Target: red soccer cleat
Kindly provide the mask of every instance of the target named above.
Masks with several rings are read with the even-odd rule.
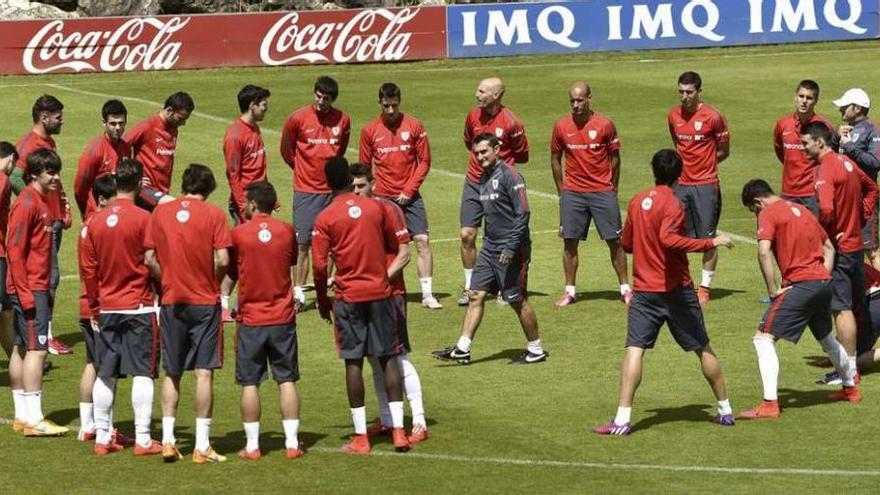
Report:
[[[62,342],[54,338],[50,338],[52,339],[48,339],[48,353],[56,355],[61,355],[72,354],[72,351]]]
[[[96,431],[86,431],[80,430],[78,433],[77,439],[84,442],[90,442],[95,440],[96,436]]]
[[[390,435],[392,428],[385,426],[379,419],[368,428],[367,432],[367,436],[370,438],[378,436],[385,436]]]
[[[261,451],[258,449],[251,451],[247,451],[246,449],[242,449],[238,454],[238,457],[244,460],[249,460],[253,461],[257,460],[261,458]]]
[[[710,288],[702,286],[699,286],[697,291],[698,301],[701,306],[706,305],[710,300]]]
[[[289,448],[287,449],[286,450],[286,455],[288,459],[296,459],[303,456],[305,452],[302,450],[298,448]]]
[[[117,430],[114,430],[113,433],[112,443],[117,443],[126,447],[132,447],[136,443],[134,439],[123,434]]]
[[[419,443],[428,439],[429,438],[428,431],[426,426],[421,424],[414,424],[411,433],[408,437],[408,441],[412,444]]]
[[[396,452],[405,452],[409,451],[413,447],[407,437],[406,432],[404,428],[393,428],[391,433],[392,439],[393,444]]]
[[[99,456],[104,456],[109,454],[118,452],[123,450],[125,448],[120,444],[116,443],[111,440],[110,444],[105,444],[95,443],[93,449],[94,453]]]
[[[777,400],[771,401],[765,400],[760,404],[752,409],[741,412],[737,417],[741,419],[778,419],[781,413]]]
[[[149,447],[144,447],[138,444],[135,444],[133,450],[133,456],[144,456],[157,455],[163,453],[163,448],[162,444],[152,439]]]
[[[833,402],[840,401],[847,401],[851,403],[858,403],[862,401],[862,396],[858,386],[854,386],[852,387],[843,387],[842,390],[828,395],[828,400]]]
[[[356,434],[351,436],[351,442],[340,447],[342,452],[352,454],[369,454],[371,450],[370,442],[367,435],[360,435]]]
[[[555,301],[554,306],[557,308],[561,308],[573,304],[576,300],[576,296],[567,293],[564,293]]]

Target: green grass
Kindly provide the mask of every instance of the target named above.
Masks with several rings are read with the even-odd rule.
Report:
[[[819,112],[838,120],[830,101],[850,86],[859,85],[880,99],[879,69],[864,62],[877,52],[877,42],[431,62],[413,64],[217,70],[183,72],[1,78],[0,91],[4,105],[0,136],[13,141],[29,127],[31,102],[42,92],[56,94],[65,104],[65,128],[58,141],[68,191],[80,152],[99,130],[102,93],[162,102],[172,91],[187,90],[196,98],[197,111],[231,120],[237,115],[236,92],[245,83],[271,88],[270,114],[263,128],[279,130],[290,111],[310,101],[313,79],[327,73],[340,81],[338,106],[353,116],[353,151],[361,127],[379,112],[375,94],[380,84],[392,79],[404,89],[403,110],[423,120],[430,134],[435,169],[423,187],[435,242],[435,286],[447,308],[432,313],[413,304],[409,312],[414,361],[421,375],[432,438],[409,454],[353,458],[334,453],[351,429],[341,363],[335,356],[330,329],[312,310],[299,317],[303,441],[313,452],[295,463],[285,460],[275,386],[264,386],[263,449],[270,455],[253,464],[232,460],[223,466],[163,465],[156,459],[133,459],[129,453],[99,459],[75,439],[29,440],[0,428],[5,492],[132,492],[240,492],[294,488],[314,492],[413,490],[419,492],[461,491],[652,492],[824,492],[841,486],[867,492],[877,478],[873,430],[880,417],[878,380],[868,377],[863,386],[865,401],[857,406],[824,403],[825,390],[811,383],[822,370],[808,366],[806,358],[822,352],[807,334],[799,346],[780,344],[780,394],[786,410],[780,422],[742,422],[730,430],[708,424],[714,400],[693,356],[680,351],[664,330],[657,349],[647,355],[644,379],[634,408],[635,435],[625,439],[596,437],[587,430],[614,415],[626,321],[605,247],[593,233],[581,252],[579,303],[559,312],[552,304],[562,288],[561,241],[549,232],[557,226],[557,201],[534,192],[553,192],[547,144],[553,121],[567,112],[567,85],[580,78],[591,82],[594,107],[615,120],[622,142],[621,204],[652,182],[648,161],[656,149],[670,146],[664,115],[676,102],[675,79],[683,70],[698,70],[704,79],[704,99],[728,115],[733,153],[720,169],[726,204],[721,228],[751,238],[755,219],[738,203],[739,188],[745,180],[759,175],[777,186],[781,173],[770,143],[775,119],[792,110],[794,86],[802,78],[814,78],[823,86]],[[480,78],[501,75],[507,84],[506,103],[523,118],[531,144],[531,163],[522,168],[531,191],[533,251],[530,284],[544,342],[553,357],[544,365],[521,368],[508,367],[505,357],[525,344],[512,311],[490,304],[473,350],[476,363],[468,367],[444,365],[431,359],[428,352],[456,340],[464,311],[454,305],[462,283],[457,238],[461,178],[438,172],[464,173],[468,157],[461,143],[462,125]],[[741,242],[731,251],[723,250],[716,283],[718,298],[707,307],[706,319],[712,342],[722,361],[735,410],[753,406],[762,396],[750,337],[765,307],[758,301],[764,294],[752,244]],[[55,333],[74,348],[73,357],[57,357],[45,384],[44,410],[61,424],[78,424],[77,383],[85,350],[76,325],[78,283],[70,278],[61,283]],[[180,132],[174,188],[186,163],[210,164],[222,185],[211,200],[224,206],[227,198],[220,143],[227,124],[195,115]],[[232,454],[244,445],[229,327],[225,368],[217,374],[213,440],[219,451]],[[613,468],[614,463],[704,467],[868,470],[871,475],[820,475],[794,471],[762,473]],[[278,134],[266,132],[271,178],[283,195],[282,218],[290,218],[290,173],[278,155]],[[190,452],[194,425],[191,401],[192,379],[186,379],[178,424],[183,451]],[[121,382],[115,419],[122,431],[132,431],[128,382]],[[76,274],[74,227],[63,244],[62,273]],[[156,106],[127,99],[131,125],[156,111]],[[503,464],[490,459],[561,461],[557,464]],[[4,387],[0,418],[12,417],[11,402]],[[409,287],[418,288],[414,266],[407,269]],[[374,451],[390,454],[390,444],[379,442]],[[376,412],[374,401],[368,399],[368,416]],[[698,274],[698,257],[692,257],[692,270]],[[64,85],[85,94],[46,85]]]

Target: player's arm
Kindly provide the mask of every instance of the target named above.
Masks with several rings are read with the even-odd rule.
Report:
[[[470,154],[472,151],[472,142],[474,137],[472,127],[470,121],[470,115],[468,115],[465,120],[463,136],[463,140],[464,146]]]
[[[397,254],[387,268],[387,275],[390,280],[402,275],[402,271],[406,265],[410,262],[410,254],[409,247],[410,237],[406,227],[405,219],[402,210],[396,206],[392,206],[387,208],[383,208],[385,214],[384,216],[385,234],[387,249],[392,249],[396,244]]]
[[[633,204],[631,204],[627,214],[620,242],[621,246],[626,253],[633,253],[633,228],[631,219],[633,214],[632,209]]]
[[[500,260],[503,266],[510,262],[522,242],[529,224],[530,212],[526,193],[526,189],[524,181],[521,175],[514,173],[515,174],[505,176],[508,183],[507,191],[510,197],[513,208],[512,228],[509,233],[505,246],[502,251]]]
[[[78,247],[81,251],[79,273],[84,286],[86,295],[93,320],[99,317],[99,309],[98,284],[97,275],[98,261],[90,231],[88,231],[87,236],[81,240]]]
[[[860,169],[856,169],[860,182],[862,195],[863,199],[862,204],[862,212],[863,224],[867,222],[872,216],[873,211],[877,204],[880,194],[877,183],[873,180],[864,172]]]
[[[776,277],[772,247],[772,243],[770,240],[762,239],[758,241],[758,262],[767,290],[768,295],[772,298],[777,296],[779,292],[779,286]]]
[[[817,176],[817,180],[815,185],[817,202],[819,211],[819,218],[820,222],[827,232],[833,232],[834,220],[834,215],[833,194],[834,188],[832,178],[824,173],[825,167],[820,167]]]
[[[827,237],[826,237],[824,241],[823,248],[823,264],[826,269],[830,274],[832,272],[834,264],[835,252],[833,245]]]
[[[341,124],[339,145],[337,155],[339,157],[344,157],[350,140],[351,134],[351,125],[349,117],[344,115]]]
[[[330,322],[330,312],[331,308],[328,293],[328,273],[329,241],[326,230],[321,222],[316,221],[313,234],[312,243],[312,250],[313,278],[316,292],[317,304],[321,317]]]
[[[525,131],[525,130],[521,122],[517,121],[511,130],[508,138],[514,162],[518,164],[526,164],[529,160],[529,145]]]
[[[34,309],[35,305],[33,294],[28,283],[27,268],[26,264],[27,256],[30,251],[30,239],[28,228],[31,222],[30,213],[25,208],[14,205],[9,220],[9,229],[7,243],[7,256],[10,276],[18,298],[23,310],[30,311]]]
[[[84,219],[92,182],[94,180],[98,166],[96,158],[96,150],[98,147],[98,141],[94,141],[82,154],[79,161],[74,184],[74,197],[82,217]]]
[[[243,215],[245,205],[247,203],[244,189],[241,182],[241,167],[243,156],[242,149],[243,145],[240,139],[232,138],[224,140],[224,155],[226,163],[226,173],[229,184],[231,194],[239,212]]]
[[[230,257],[228,248],[215,249],[215,259],[214,263],[215,269],[215,277],[218,283],[222,282],[230,264]]]
[[[427,133],[423,127],[419,126],[415,131],[416,135],[414,144],[416,152],[417,161],[414,173],[404,188],[403,193],[408,200],[414,197],[418,192],[429,172],[431,164],[431,153]]]
[[[664,249],[688,252],[705,252],[715,247],[714,239],[693,239],[680,234],[684,218],[684,213],[681,206],[676,205],[672,208],[667,208],[664,215],[662,216],[659,239]]]
[[[296,145],[298,137],[299,123],[293,114],[291,115],[285,123],[282,133],[280,148],[280,152],[284,161],[285,161],[292,171],[295,167]]]
[[[784,144],[782,140],[782,135],[783,131],[781,121],[776,124],[774,129],[773,136],[773,140],[774,150],[777,157],[780,163],[784,163]]]
[[[13,190],[16,195],[20,194],[21,192],[27,185],[24,179],[24,170],[16,166],[13,169],[9,176],[9,180]]]
[[[618,190],[620,176],[621,166],[621,160],[619,150],[615,150],[610,152],[610,156],[609,157],[612,174],[612,181],[614,192]]]
[[[880,153],[880,137],[875,132],[864,138],[867,142],[867,148],[863,149],[859,147],[857,142],[852,140],[844,142],[842,141],[840,145],[840,150],[856,162],[862,170],[873,175],[880,171],[880,156],[877,155]]]
[[[221,210],[218,209],[214,211],[212,235],[212,243],[215,254],[215,276],[218,283],[222,281],[228,269],[230,261],[229,248],[232,248],[232,236],[225,216]]]
[[[155,249],[146,249],[145,254],[145,264],[148,268],[151,276],[156,283],[157,284],[161,284],[161,267]]]
[[[564,144],[562,140],[562,136],[559,130],[558,125],[554,125],[550,140],[550,165],[554,181],[557,191],[557,195],[561,195],[564,177],[564,171],[562,161],[564,150]]]
[[[725,117],[721,115],[718,115],[716,123],[717,130],[715,136],[717,143],[716,157],[717,163],[721,163],[729,157],[730,153],[730,139],[728,123]]]
[[[359,162],[371,168],[373,167],[373,144],[370,132],[370,127],[368,126],[362,129],[359,139]]]

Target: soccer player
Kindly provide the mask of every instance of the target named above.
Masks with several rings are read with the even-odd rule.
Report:
[[[390,279],[392,293],[391,298],[396,314],[400,346],[398,358],[404,388],[412,413],[413,423],[412,432],[408,438],[411,443],[418,443],[428,438],[428,433],[423,404],[421,383],[417,370],[407,356],[411,352],[406,317],[406,288],[402,270],[397,275]],[[408,246],[410,240],[404,214],[398,205],[389,199],[379,197],[378,200],[385,210],[386,217],[392,222],[399,244],[397,248],[385,254],[389,267],[394,266],[398,259],[409,259]],[[391,433],[392,420],[385,388],[385,379],[383,370],[377,358],[371,357],[370,362],[373,372],[373,380],[380,412],[380,420],[367,433],[371,435]],[[375,179],[368,165],[358,163],[351,166],[354,193],[366,197],[374,197]]]
[[[529,226],[530,213],[524,180],[513,165],[506,164],[500,154],[501,142],[494,134],[482,133],[473,139],[473,152],[483,171],[480,180],[478,193],[486,219],[483,245],[475,265],[471,288],[468,292],[469,304],[463,321],[461,335],[456,344],[432,353],[436,359],[456,361],[461,364],[469,364],[471,356],[471,345],[482,318],[486,295],[498,292],[516,313],[527,340],[527,349],[512,363],[519,364],[531,364],[546,361],[549,354],[543,350],[538,330],[537,317],[527,298],[527,283],[531,249]]]
[[[418,255],[416,264],[422,293],[422,306],[432,309],[442,309],[441,305],[433,295],[433,258],[429,243],[429,230],[425,204],[419,190],[430,169],[431,156],[427,133],[420,121],[411,116],[400,112],[401,90],[395,83],[384,83],[379,90],[380,116],[372,120],[361,132],[359,161],[373,168],[376,180],[375,194],[380,197],[387,198],[397,203],[404,212],[407,228],[416,246]]]
[[[163,453],[162,445],[151,439],[150,431],[154,390],[153,380],[158,377],[159,333],[154,307],[149,270],[145,263],[144,238],[151,220],[150,214],[136,205],[143,177],[142,164],[128,157],[120,162],[115,173],[117,194],[113,202],[94,215],[88,225],[84,248],[87,253],[84,279],[93,321],[97,322],[95,362],[97,377],[93,390],[96,433],[94,454],[104,455],[122,450],[123,446],[112,435],[111,422],[117,378],[133,376],[131,397],[136,435],[133,452],[136,457]],[[165,327],[167,332],[177,328]]]
[[[89,217],[96,211],[93,197],[91,193],[92,185],[97,178],[107,174],[114,174],[119,162],[123,159],[131,156],[131,149],[128,143],[122,139],[127,121],[127,109],[120,100],[110,99],[102,107],[102,121],[103,131],[101,135],[93,139],[81,155],[75,179],[74,194],[82,219]]]
[[[162,109],[155,115],[139,123],[125,134],[124,139],[131,146],[132,156],[144,167],[144,183],[138,201],[139,206],[151,212],[158,204],[174,199],[168,196],[170,189],[179,128],[185,125],[195,108],[193,98],[187,92],[176,92],[167,98]]]
[[[28,185],[21,191],[11,209],[9,218],[10,232],[7,240],[8,274],[6,281],[10,301],[14,309],[16,335],[9,368],[11,390],[23,390],[15,416],[20,421],[12,427],[26,436],[57,436],[66,434],[68,430],[43,417],[42,402],[42,374],[48,348],[48,328],[51,311],[50,298],[50,287],[52,247],[52,219],[47,201],[50,192],[59,190],[61,159],[53,150],[39,149],[29,154],[24,178]]]
[[[229,273],[240,281],[238,320],[236,332],[236,381],[242,386],[241,401],[242,420],[247,440],[246,447],[239,452],[240,459],[255,460],[260,458],[259,439],[261,408],[259,386],[267,377],[267,360],[271,365],[273,377],[278,385],[287,458],[294,459],[303,455],[298,440],[300,417],[300,399],[296,383],[299,379],[295,310],[292,292],[292,270],[297,258],[297,247],[294,229],[290,224],[270,217],[278,198],[274,187],[266,181],[255,181],[244,187],[245,201],[241,214],[248,222],[238,225],[232,232],[233,261]]]
[[[390,278],[396,277],[408,260],[408,252],[400,250],[396,260],[389,265],[386,261],[386,253],[397,250],[400,243],[393,226],[380,202],[353,194],[352,178],[348,163],[343,157],[327,160],[325,167],[326,182],[334,193],[332,203],[315,218],[313,245],[314,251],[313,266],[318,309],[322,318],[331,322],[331,304],[327,294],[328,260],[332,256],[335,267],[334,281],[336,298],[332,305],[337,349],[346,366],[346,387],[355,434],[341,450],[346,453],[367,454],[371,449],[367,433],[362,370],[364,357],[376,357],[384,371],[386,388],[393,425],[391,436],[396,451],[403,452],[412,448],[403,426],[403,409],[400,368],[398,357],[400,341],[391,294]]]
[[[551,166],[557,191],[560,196],[560,236],[564,240],[563,263],[565,282],[565,290],[555,303],[555,307],[564,307],[576,301],[575,283],[578,264],[578,245],[580,240],[586,240],[590,224],[594,220],[600,236],[609,246],[611,262],[617,276],[622,300],[627,303],[633,296],[627,278],[626,256],[619,242],[622,225],[617,195],[620,173],[620,144],[616,129],[612,121],[591,108],[592,91],[589,85],[584,82],[576,82],[570,87],[569,98],[571,113],[555,122],[550,142]],[[564,170],[562,163],[563,155],[565,159]]]
[[[818,207],[815,196],[814,180],[817,163],[804,153],[800,138],[802,128],[812,122],[821,122],[832,128],[831,121],[815,113],[814,109],[819,100],[820,89],[818,84],[811,80],[801,80],[797,86],[795,96],[795,111],[780,118],[776,123],[773,134],[774,148],[776,155],[783,167],[782,182],[782,197],[787,200],[804,206],[818,219]]]
[[[711,387],[717,401],[717,413],[712,422],[725,426],[734,426],[734,420],[719,360],[710,345],[701,309],[690,276],[686,253],[704,251],[720,246],[733,247],[732,241],[726,234],[709,239],[695,239],[684,236],[685,211],[673,188],[682,173],[682,162],[676,151],[665,149],[654,154],[651,163],[656,184],[636,195],[630,202],[621,242],[624,249],[633,255],[633,283],[634,295],[628,310],[628,322],[625,357],[622,364],[617,414],[610,423],[596,427],[592,432],[602,435],[629,435],[633,429],[630,420],[634,398],[642,376],[643,358],[646,350],[654,347],[660,329],[665,322],[675,340],[683,350],[694,352],[698,358],[704,375]]]
[[[266,180],[267,167],[265,147],[258,124],[265,118],[268,111],[269,90],[253,85],[246,85],[239,92],[237,98],[241,115],[229,128],[224,136],[223,147],[226,164],[226,174],[230,188],[229,211],[236,225],[244,223],[245,219],[244,213],[247,202],[245,190],[249,183]],[[228,300],[235,285],[228,275],[221,284],[222,322],[233,322]]]
[[[10,143],[3,140],[0,144],[0,344],[7,357],[11,357],[15,334],[12,322],[13,312],[6,293],[6,281],[8,270],[6,250],[6,237],[12,191],[12,187],[9,176],[15,168],[15,164],[18,158],[16,148]],[[13,391],[14,402],[20,401],[21,390],[17,389]]]
[[[17,166],[10,178],[14,192],[19,195],[25,186],[23,178],[26,168],[26,162],[31,153],[39,149],[48,149],[56,152],[56,144],[52,136],[60,134],[63,124],[63,104],[52,95],[42,95],[34,103],[32,109],[33,127],[19,139],[15,146],[19,155]],[[60,281],[58,254],[62,240],[63,230],[71,228],[72,220],[69,203],[63,189],[63,185],[59,180],[57,189],[47,191],[46,200],[52,222],[52,248],[49,296],[50,311],[48,326],[48,352],[52,354],[71,354],[70,349],[61,341],[52,337],[52,315],[54,311],[55,294]]]
[[[501,79],[493,77],[481,81],[475,93],[477,105],[466,117],[463,137],[464,145],[470,154],[469,166],[463,186],[460,215],[461,256],[464,270],[465,282],[464,290],[458,301],[459,306],[468,306],[471,300],[469,292],[477,258],[476,241],[477,231],[481,224],[484,213],[479,191],[483,169],[479,160],[473,153],[473,141],[476,136],[486,133],[493,134],[501,142],[497,155],[506,164],[511,165],[527,163],[529,158],[529,147],[524,128],[518,116],[501,103],[506,89]]]
[[[840,112],[844,125],[840,126],[835,140],[841,154],[847,157],[860,167],[876,183],[880,169],[880,127],[868,117],[870,106],[870,100],[866,92],[860,88],[850,88],[841,97],[833,102]],[[880,246],[878,246],[878,211],[876,206],[863,228],[864,251],[870,262],[875,268],[880,268]]]
[[[314,84],[314,103],[294,111],[286,120],[281,139],[281,156],[294,173],[294,205],[293,220],[297,235],[298,256],[294,290],[295,301],[299,309],[306,303],[304,288],[308,277],[310,245],[315,218],[331,201],[333,196],[324,176],[324,166],[328,159],[344,156],[350,139],[350,117],[332,105],[339,95],[338,82],[327,76],[320,76]]]
[[[173,462],[183,458],[176,446],[174,428],[180,393],[180,382],[184,371],[194,370],[195,386],[196,434],[193,461],[200,464],[221,462],[227,459],[213,450],[209,441],[213,406],[213,372],[223,366],[223,331],[220,319],[219,286],[229,264],[230,234],[224,212],[206,201],[217,185],[210,168],[199,164],[191,164],[183,173],[182,197],[158,205],[151,218],[144,241],[146,262],[154,279],[160,281],[162,290],[160,320],[162,331],[162,351],[165,376],[162,388],[163,460]]]
[[[862,227],[876,206],[878,197],[878,188],[876,183],[847,158],[833,152],[829,144],[833,137],[832,132],[824,123],[815,122],[803,127],[801,139],[806,153],[818,163],[815,186],[819,210],[819,220],[835,248],[835,258],[832,273],[832,294],[831,309],[837,330],[837,338],[846,350],[851,368],[856,368],[857,326],[855,315],[860,314],[864,288]]]
[[[779,362],[775,346],[776,341],[782,339],[797,343],[807,325],[839,373],[846,378],[842,392],[829,395],[830,400],[862,401],[859,389],[854,383],[855,368],[851,366],[844,349],[831,333],[831,272],[834,261],[834,249],[826,233],[805,206],[785,200],[776,195],[767,183],[759,178],[745,183],[742,193],[742,203],[757,216],[758,263],[772,303],[765,313],[753,338],[763,387],[763,402],[756,407],[740,413],[739,417],[748,419],[779,418],[780,412],[777,396]],[[781,273],[781,284],[777,279],[773,262],[774,257]]]
[[[675,190],[685,209],[685,224],[687,236],[698,239],[710,239],[715,237],[722,204],[717,165],[729,157],[730,149],[730,138],[726,119],[717,109],[701,101],[701,78],[696,72],[685,72],[678,78],[678,91],[681,104],[670,110],[667,120],[673,143],[683,163],[683,170]],[[714,247],[703,252],[701,281],[698,290],[699,304],[707,304],[710,299],[710,292],[718,261],[718,253]]]

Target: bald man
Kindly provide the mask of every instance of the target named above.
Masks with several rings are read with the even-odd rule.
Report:
[[[565,280],[564,293],[557,299],[555,306],[561,308],[576,301],[575,283],[578,264],[578,245],[580,240],[586,240],[590,224],[594,220],[599,236],[608,244],[612,266],[619,280],[621,299],[627,303],[633,297],[627,279],[627,265],[626,256],[619,242],[622,226],[617,194],[620,172],[620,143],[615,126],[610,119],[592,110],[591,105],[592,94],[589,85],[584,82],[576,82],[571,86],[569,94],[570,114],[559,119],[555,124],[550,142],[551,166],[559,199],[560,220],[559,233],[564,242],[563,265]],[[565,160],[564,169],[562,162],[563,156]]]
[[[472,140],[480,134],[489,133],[495,136],[501,141],[497,158],[510,166],[528,162],[529,154],[529,147],[524,128],[518,116],[502,104],[505,88],[501,78],[492,77],[481,81],[475,93],[477,105],[466,117],[463,138],[464,144],[470,155],[470,163],[464,183],[460,213],[461,237],[461,255],[465,276],[465,288],[457,303],[461,306],[467,306],[469,302],[468,292],[470,288],[471,276],[477,259],[476,242],[477,231],[481,224],[484,213],[479,193],[483,172],[476,157],[472,151]]]

